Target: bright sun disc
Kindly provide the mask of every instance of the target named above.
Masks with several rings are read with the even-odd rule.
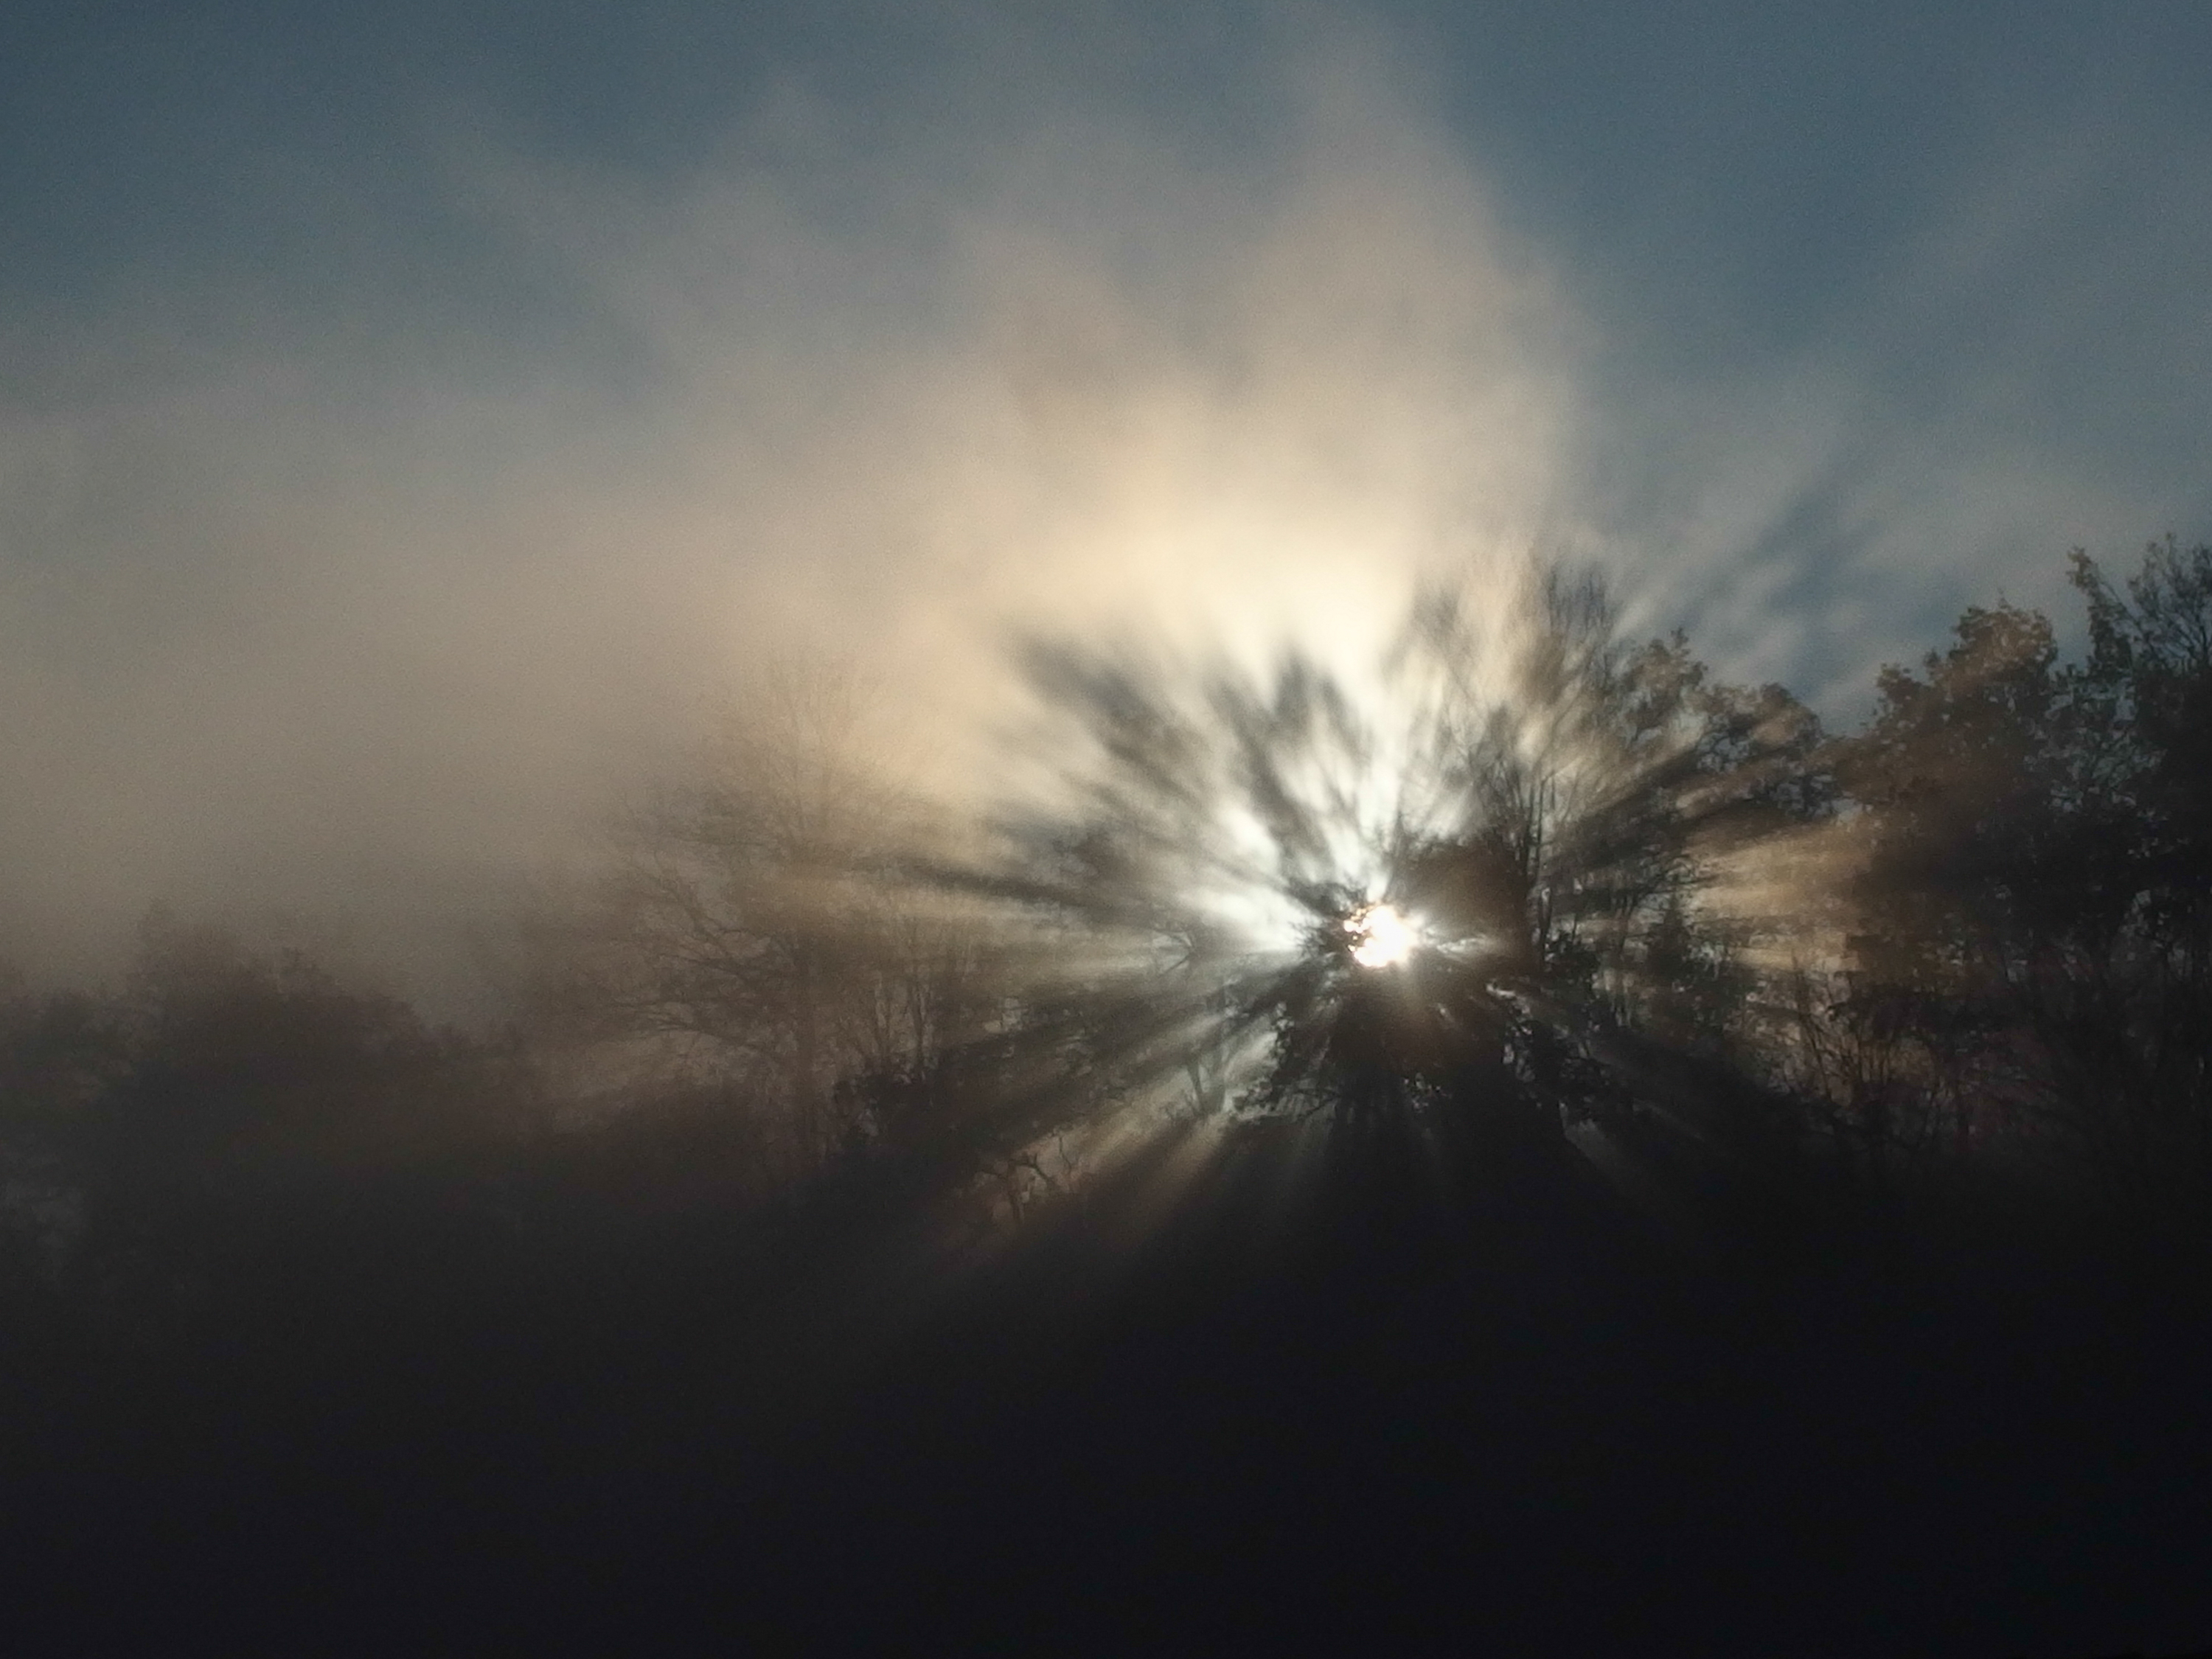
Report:
[[[1353,940],[1351,953],[1356,963],[1367,968],[1383,968],[1404,961],[1416,942],[1413,928],[1390,906],[1378,903],[1369,907],[1345,921],[1342,926]]]

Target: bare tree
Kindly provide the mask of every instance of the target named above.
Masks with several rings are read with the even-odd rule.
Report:
[[[921,893],[907,873],[929,822],[917,791],[901,773],[884,697],[855,671],[787,663],[761,676],[727,706],[687,776],[662,788],[623,819],[615,836],[615,868],[572,992],[603,1033],[646,1039],[662,1058],[694,1078],[718,1079],[773,1127],[788,1174],[801,1176],[860,1144],[900,1135],[947,1105],[957,1064],[995,1014],[991,952],[972,921],[939,896]]]

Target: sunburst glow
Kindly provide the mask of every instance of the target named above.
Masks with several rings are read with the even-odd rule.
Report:
[[[1409,956],[1417,940],[1413,927],[1390,905],[1377,902],[1364,908],[1343,921],[1343,928],[1352,939],[1351,953],[1354,961],[1363,968],[1381,969],[1401,963]]]
[[[1162,1123],[1321,1109],[1348,1122],[1407,1110],[1440,1121],[1547,1122],[1620,1094],[1650,1047],[1632,1020],[1668,1006],[1651,967],[1704,949],[1698,928],[1748,940],[1755,919],[1716,918],[1725,874],[1790,817],[1765,799],[1815,741],[1816,726],[1766,696],[1705,686],[1675,645],[1628,650],[1599,584],[1534,566],[1510,583],[1439,587],[1422,599],[1389,659],[1364,676],[1337,672],[1292,651],[1265,678],[1230,662],[1037,641],[1023,659],[1039,712],[1020,757],[1036,786],[1000,817],[984,859],[935,866],[932,878],[1002,921],[994,948],[1019,957],[1019,1025],[980,1039],[1011,1141],[1153,1110]]]

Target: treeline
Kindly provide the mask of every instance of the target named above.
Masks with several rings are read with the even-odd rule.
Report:
[[[2212,550],[2166,541],[2119,586],[2079,551],[2071,576],[2087,608],[2087,652],[2063,661],[2046,617],[2006,604],[1965,613],[1947,650],[1881,676],[1876,707],[1865,729],[1828,747],[1845,851],[1838,885],[1845,927],[1840,959],[1829,972],[1792,976],[1794,1035],[1779,1075],[1816,1109],[1815,1127],[1872,1177],[1900,1165],[2020,1157],[2152,1233],[2203,1244],[2212,1211]]]
[[[1589,868],[1563,872],[1567,924],[1546,948],[1600,1017],[1621,1063],[1582,1088],[1589,1109],[1618,1121],[1657,1113],[1769,1174],[1809,1166],[1871,1188],[1957,1176],[2008,1182],[2094,1212],[2142,1240],[2202,1252],[2212,1233],[2212,550],[2167,538],[2118,583],[2083,552],[2072,555],[2072,582],[2087,608],[2087,650],[2065,659],[2048,617],[2007,603],[1966,611],[1944,648],[1879,675],[1873,712],[1856,732],[1824,735],[1786,692],[1714,687],[1677,636],[1597,677],[1626,728],[1686,723],[1644,781],[1675,772],[1676,793],[1646,787],[1626,816],[1716,817],[1685,838],[1642,823],[1642,846],[1594,883]]]
[[[2201,1249],[2212,1204],[2212,550],[2166,541],[2120,582],[2075,553],[2088,646],[2068,660],[2044,616],[2005,604],[1966,611],[1945,648],[1882,673],[1864,726],[1832,736],[1787,690],[1718,684],[1680,636],[1630,648],[1600,587],[1554,575],[1531,584],[1504,671],[1481,674],[1471,600],[1431,596],[1410,631],[1429,667],[1415,760],[1428,817],[1333,826],[1309,788],[1377,764],[1388,748],[1327,677],[1294,665],[1265,687],[1211,679],[1193,695],[1106,659],[1042,651],[1031,660],[1063,793],[960,833],[926,806],[854,678],[787,674],[738,708],[694,770],[623,820],[599,889],[523,920],[513,1023],[495,1037],[446,1030],[298,951],[269,951],[156,911],[118,989],[0,993],[0,1148],[12,1293],[97,1285],[133,1259],[172,1285],[180,1219],[302,1188],[432,1169],[517,1203],[784,1207],[885,1180],[955,1194],[979,1228],[1075,1186],[1130,1111],[1183,1116],[1315,1104],[1352,1042],[1326,938],[1298,971],[1253,966],[1217,899],[1237,884],[1322,921],[1359,899],[1328,849],[1355,830],[1402,890],[1483,942],[1480,993],[1501,1027],[1492,1086],[1634,1144],[1669,1143],[1777,1183],[1814,1171],[1870,1188],[1960,1172],[2027,1182],[2167,1243]],[[1438,1097],[1406,1058],[1409,1103]],[[1220,842],[1233,820],[1257,847]]]

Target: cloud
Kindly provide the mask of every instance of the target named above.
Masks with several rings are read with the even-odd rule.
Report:
[[[1194,13],[1176,31],[1095,21],[1078,43],[953,12],[935,53],[885,56],[860,86],[794,67],[750,76],[712,142],[557,149],[449,89],[370,161],[335,153],[272,168],[282,234],[148,264],[0,319],[0,676],[4,950],[35,969],[81,973],[112,963],[143,905],[350,916],[363,954],[459,998],[458,931],[518,875],[581,856],[610,802],[681,760],[717,695],[769,657],[816,651],[868,664],[941,775],[987,781],[1013,631],[1142,629],[1262,655],[1286,635],[1340,671],[1363,665],[1423,570],[1540,549],[1610,562],[1641,629],[1684,625],[1723,673],[1789,682],[1848,719],[1880,660],[1917,655],[1965,604],[2007,594],[2063,611],[2063,552],[2077,541],[2124,562],[2142,538],[2212,519],[2196,447],[2212,410],[2197,274],[2212,252],[2203,139],[2078,109],[1990,114],[1881,218],[1906,227],[1778,324],[1747,318],[1741,349],[1668,350],[1665,331],[1699,310],[1682,283],[1772,249],[1700,248],[1578,272],[1513,228],[1533,216],[1497,198],[1416,38],[1295,9]]]
[[[1499,231],[1482,185],[1377,37],[1339,37],[1340,50],[1270,54],[1259,128],[1176,127],[1093,96],[886,117],[784,87],[758,101],[710,161],[678,175],[559,165],[446,124],[440,143],[448,191],[538,295],[527,326],[471,330],[435,315],[349,327],[343,276],[315,272],[298,305],[331,312],[320,337],[196,292],[155,315],[106,316],[84,344],[126,365],[0,415],[0,613],[15,710],[0,765],[37,783],[0,805],[13,861],[5,896],[19,955],[67,968],[107,958],[143,903],[350,915],[365,951],[425,983],[463,914],[514,873],[577,849],[614,796],[677,759],[712,695],[764,655],[811,649],[869,662],[956,771],[1003,691],[1003,641],[1017,628],[1132,626],[1228,637],[1255,653],[1287,632],[1352,656],[1382,637],[1423,566],[1527,542],[1559,524],[1577,331],[1537,256]]]

